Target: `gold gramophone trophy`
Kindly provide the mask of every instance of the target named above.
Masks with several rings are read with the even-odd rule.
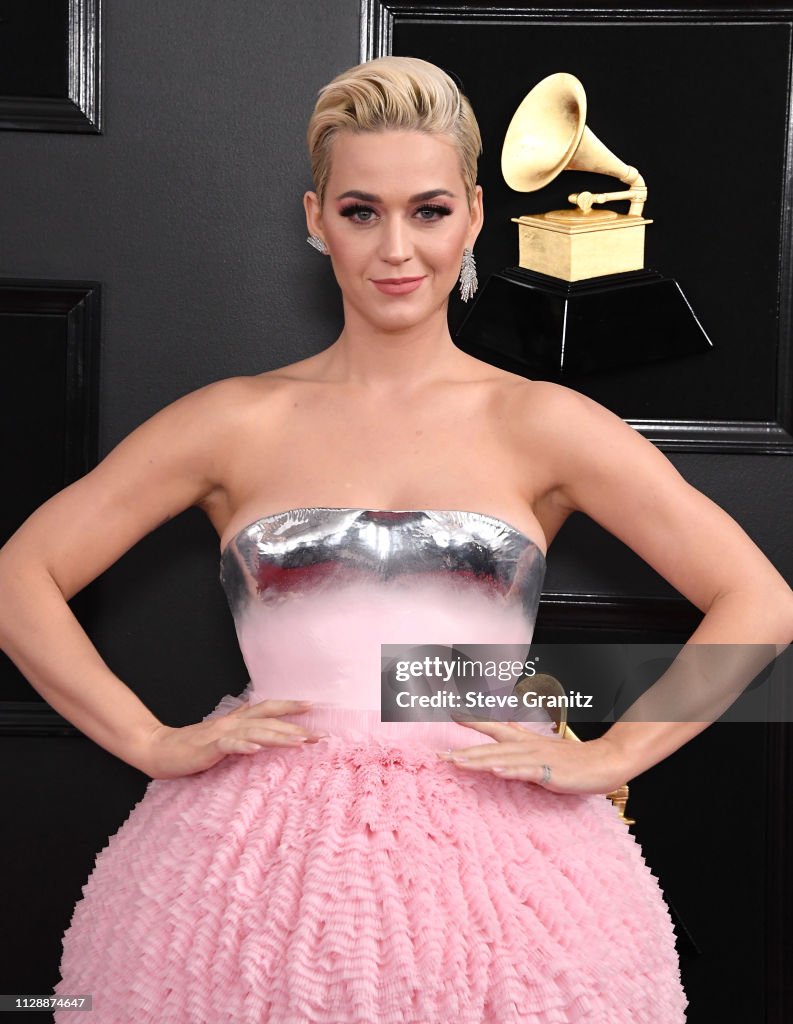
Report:
[[[585,126],[586,96],[580,81],[571,74],[557,73],[541,81],[524,99],[511,119],[502,148],[501,167],[505,182],[515,191],[530,192],[544,187],[563,170],[582,170],[612,176],[631,186],[625,191],[595,194],[587,191],[568,195],[573,207],[532,216],[510,218],[519,225],[519,266],[570,282],[641,269],[644,265],[644,228],[651,222],[641,216],[647,197],[647,186],[636,168],[623,163]],[[618,213],[610,209],[593,209],[594,205],[620,199],[630,200],[629,213]]]
[[[645,227],[653,222],[643,216],[648,189],[638,169],[625,163],[603,144],[586,124],[587,102],[582,82],[569,73],[557,73],[544,78],[526,95],[511,118],[503,143],[500,168],[508,187],[519,192],[537,192],[567,169],[612,176],[628,187],[618,191],[595,193],[584,191],[569,194],[570,208],[510,218],[518,225],[518,265],[490,275],[454,337],[461,348],[503,368],[529,376],[539,373],[552,379],[580,375],[710,350],[713,346],[676,281],[644,266]],[[601,208],[602,204],[627,199],[628,212]]]

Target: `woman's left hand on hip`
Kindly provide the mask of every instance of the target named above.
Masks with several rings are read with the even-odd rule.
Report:
[[[511,722],[459,721],[461,725],[492,737],[494,741],[437,753],[438,757],[467,770],[491,772],[503,778],[536,783],[553,792],[579,794],[605,794],[613,792],[628,781],[625,768],[615,747],[605,738],[582,741],[565,739],[554,735],[546,736]],[[550,779],[546,781],[548,774],[544,766],[550,770]]]

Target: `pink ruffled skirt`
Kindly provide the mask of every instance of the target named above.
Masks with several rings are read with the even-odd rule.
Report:
[[[308,713],[285,718],[331,735],[313,744],[229,756],[206,772],[170,780],[151,780],[141,801],[99,854],[65,933],[57,995],[92,994],[92,1024],[521,1024],[683,1024],[686,1006],[668,908],[635,840],[607,797],[553,794],[535,785],[463,769],[437,758],[434,751],[493,740],[455,723],[380,724],[379,713],[317,705]],[[226,695],[206,718],[227,713],[252,695],[250,686],[239,696]],[[55,1012],[55,1024],[73,1024],[73,1011]]]

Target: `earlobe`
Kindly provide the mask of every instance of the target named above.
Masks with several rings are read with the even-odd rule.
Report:
[[[306,217],[308,236],[306,240],[310,245],[322,254],[326,255],[330,252],[320,233],[322,229],[322,219],[318,209],[318,198],[314,192],[307,191],[304,195],[303,200]]]
[[[316,235],[320,233],[322,229],[322,220],[319,208],[318,198],[315,192],[308,191],[304,194],[303,203],[306,215],[307,227],[310,235]]]
[[[473,247],[484,223],[483,196],[481,185],[477,185],[474,200],[474,204],[471,216],[473,231],[469,241],[469,246]]]

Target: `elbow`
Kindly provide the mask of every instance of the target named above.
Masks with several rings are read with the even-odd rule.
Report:
[[[793,589],[785,582],[781,587],[777,588],[771,595],[771,605],[779,611],[783,618],[790,626],[793,631]]]
[[[787,638],[786,642],[789,646],[789,644],[793,643],[793,606],[791,606],[788,611],[787,624]]]
[[[788,588],[772,593],[767,602],[769,621],[777,622],[782,643],[786,645],[793,643],[793,590]]]
[[[766,636],[771,641],[784,648],[793,642],[793,590],[786,584],[778,585],[769,586],[759,586],[734,589],[723,592],[716,597],[708,610],[724,605],[725,609],[733,608],[736,617],[735,621],[746,625],[752,632]]]
[[[39,591],[57,585],[44,564],[40,560],[28,557],[6,543],[0,550],[0,650],[7,651],[7,642],[20,608],[32,595],[36,595]]]

